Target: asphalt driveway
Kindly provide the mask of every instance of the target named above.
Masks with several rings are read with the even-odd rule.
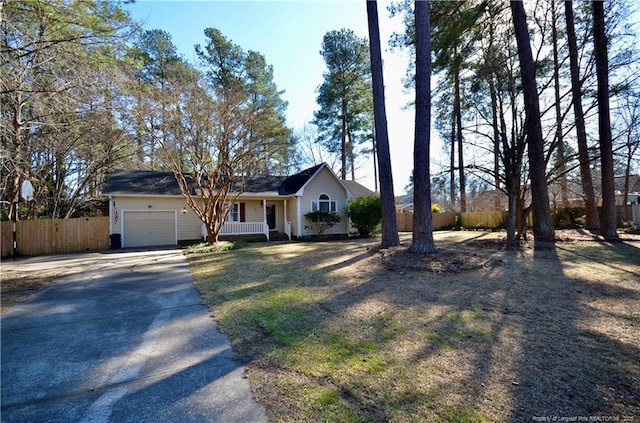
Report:
[[[2,422],[249,422],[267,421],[265,410],[253,401],[248,381],[242,377],[245,371],[231,360],[231,349],[227,338],[219,332],[193,285],[187,263],[178,249],[148,252],[136,251],[92,253],[42,257],[2,262],[2,271],[18,268],[22,271],[61,269],[70,274],[34,299],[11,310],[1,318],[1,418]]]

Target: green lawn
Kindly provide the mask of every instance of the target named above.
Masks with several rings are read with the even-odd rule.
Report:
[[[436,242],[450,266],[432,260],[427,263],[403,254],[410,238],[403,236],[404,248],[378,252],[378,240],[356,240],[320,243],[250,244],[239,250],[187,256],[200,293],[224,332],[229,336],[237,359],[245,365],[257,400],[266,406],[273,421],[321,421],[334,422],[425,421],[434,422],[532,421],[534,416],[640,416],[640,243],[609,244],[588,242],[558,243],[555,250],[538,253],[528,248],[515,252],[502,251],[494,240],[502,235],[477,232],[436,232]]]

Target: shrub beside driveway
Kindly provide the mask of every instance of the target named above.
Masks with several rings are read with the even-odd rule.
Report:
[[[246,364],[255,395],[268,409],[274,421],[530,421],[537,416],[640,416],[640,279],[640,243],[562,242],[554,250],[534,253],[529,247],[512,253],[501,249],[500,234],[438,232],[435,239],[442,252],[436,257],[417,260],[400,249],[378,251],[376,239],[318,243],[254,244],[240,250],[188,256],[201,296],[231,340],[237,359]]]

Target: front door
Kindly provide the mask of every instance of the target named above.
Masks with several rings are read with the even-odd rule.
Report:
[[[266,217],[269,230],[275,230],[276,226],[276,205],[274,204],[267,204],[266,207]]]

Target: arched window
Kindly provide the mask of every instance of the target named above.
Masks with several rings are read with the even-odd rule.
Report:
[[[323,193],[318,197],[318,201],[312,201],[312,211],[329,212],[336,212],[336,201],[332,201],[328,195]]]

